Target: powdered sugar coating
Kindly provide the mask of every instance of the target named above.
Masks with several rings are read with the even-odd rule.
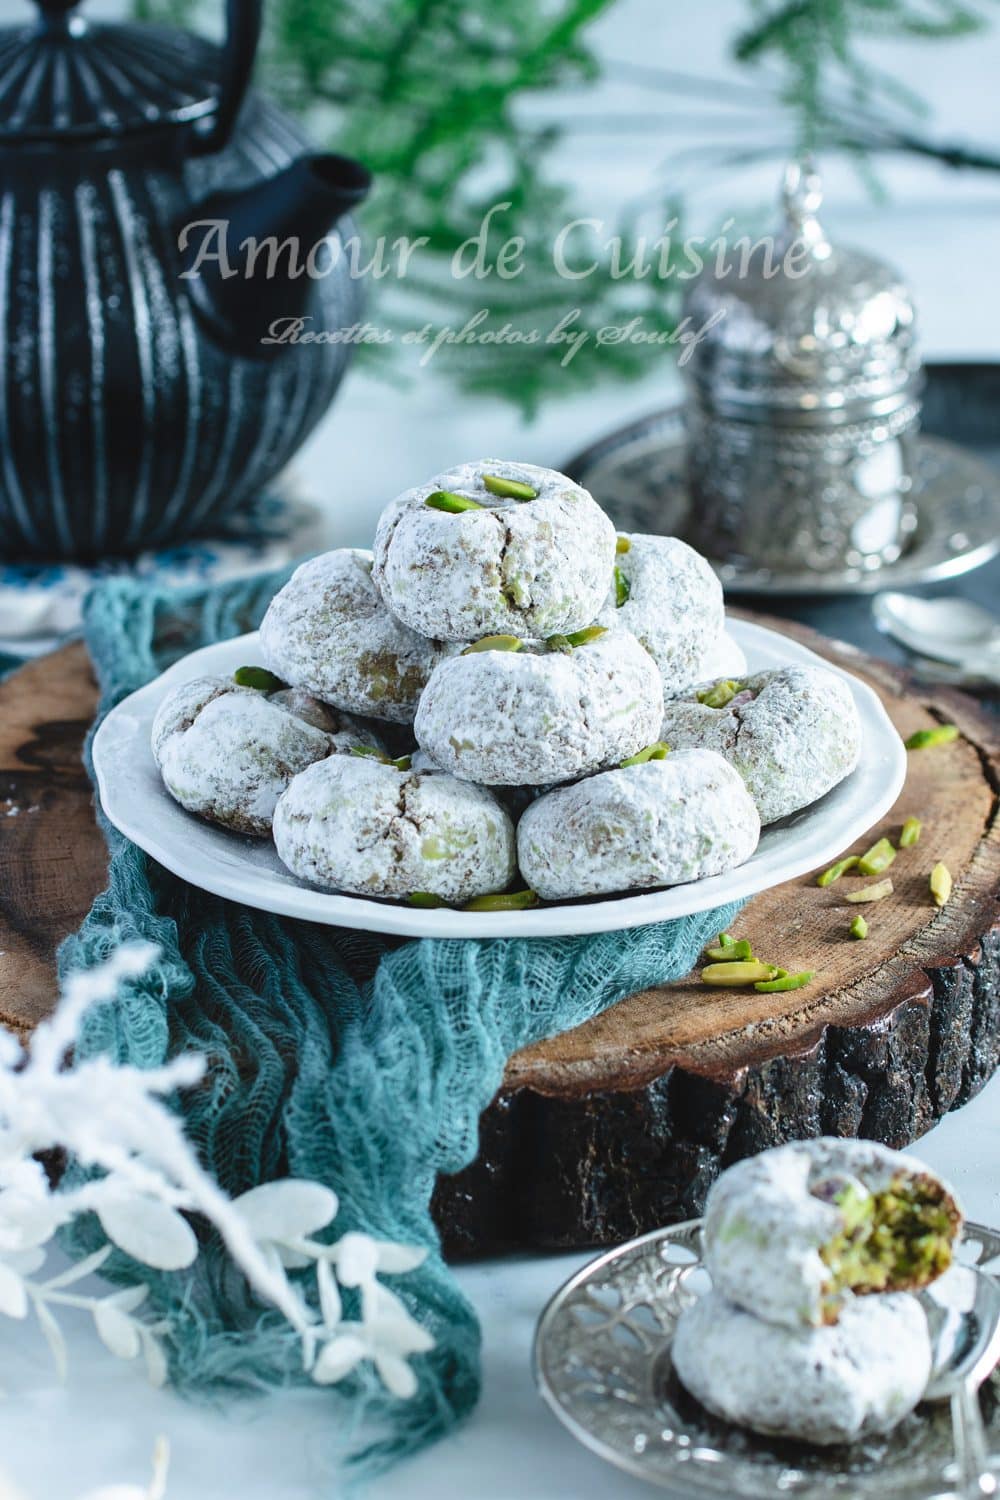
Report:
[[[656,665],[631,634],[620,630],[563,653],[529,642],[518,652],[486,651],[457,656],[436,667],[420,701],[414,728],[419,744],[441,768],[456,776],[479,784],[523,786],[556,783],[620,762],[656,738],[662,710],[662,686]]]
[[[614,584],[597,621],[602,625],[625,628],[635,635],[656,661],[663,678],[665,695],[670,696],[699,680],[707,642],[716,643],[724,628],[723,588],[710,564],[695,550],[676,537],[622,533],[629,549],[617,555],[614,561],[629,589],[628,599],[618,607]]]
[[[744,679],[748,673],[747,659],[741,645],[724,629],[698,660],[694,678],[674,693],[668,691],[665,682],[665,700],[690,690],[691,686],[721,679]]]
[[[424,775],[361,757],[335,757],[310,767],[291,783],[275,810],[273,832],[278,855],[295,876],[321,887],[374,897],[403,897],[414,892],[427,892],[456,904],[505,889],[514,874],[514,830],[508,815],[492,794],[439,772]]]
[[[829,1269],[821,1257],[821,1249],[845,1229],[845,1213],[832,1199],[832,1192],[850,1183],[870,1193],[882,1191],[894,1182],[923,1178],[940,1185],[953,1201],[956,1235],[962,1219],[952,1192],[917,1159],[873,1142],[824,1137],[771,1149],[728,1168],[708,1192],[703,1237],[705,1262],[717,1290],[730,1301],[773,1323],[794,1327],[819,1326],[853,1301],[848,1293],[833,1294]]]
[[[379,520],[374,547],[374,577],[384,600],[399,618],[424,635],[465,642],[491,634],[542,637],[591,625],[606,596],[614,562],[615,536],[613,525],[588,492],[555,470],[489,459],[460,465],[402,494],[387,506]],[[495,496],[483,484],[484,474],[528,484],[538,492],[535,499],[524,502]],[[453,514],[427,507],[425,498],[441,489],[475,500],[483,508]]]
[[[154,720],[150,741],[167,791],[188,810],[231,830],[263,837],[269,833],[275,802],[297,772],[332,753],[334,746],[330,736],[269,701],[264,694],[220,678],[201,678],[182,684],[164,699]]]
[[[524,879],[545,899],[553,900],[675,885],[717,874],[746,862],[758,844],[760,825],[756,809],[740,777],[722,758],[709,751],[692,750],[668,755],[666,759],[608,771],[543,796],[525,810],[518,827],[518,860]]]
[[[342,710],[401,723],[411,723],[419,696],[434,666],[454,649],[434,640],[422,638],[395,619],[383,603],[372,580],[372,555],[363,549],[342,549],[324,553],[304,563],[273,599],[262,623],[259,643],[267,666],[285,681]]]
[[[718,751],[740,772],[757,804],[763,824],[771,823],[816,801],[855,769],[861,752],[861,725],[850,687],[837,673],[807,665],[760,672],[742,680],[741,687],[754,695],[750,701],[736,700],[718,710],[697,702],[696,689],[666,703],[660,736],[676,748],[700,746]]]
[[[370,724],[321,701],[302,688],[286,688],[269,694],[269,701],[281,707],[329,736],[337,753],[350,753],[353,749],[365,747],[384,750],[385,746],[381,737]]]
[[[846,1307],[839,1323],[832,1327],[795,1329],[772,1325],[729,1303],[714,1289],[680,1313],[672,1345],[672,1359],[680,1380],[705,1408],[724,1419],[767,1436],[782,1436],[821,1445],[852,1442],[891,1430],[920,1402],[932,1371],[932,1346],[925,1313],[917,1299],[904,1293],[859,1299]]]

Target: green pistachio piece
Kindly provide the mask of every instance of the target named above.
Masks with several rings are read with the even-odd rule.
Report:
[[[723,948],[734,945],[737,941],[729,933],[723,932],[718,935],[717,941],[719,946]]]
[[[700,978],[704,984],[715,987],[745,987],[760,981],[773,981],[779,972],[776,966],[766,964],[758,961],[740,962],[726,961],[710,964],[701,970]]]
[[[868,923],[863,915],[859,914],[853,918],[850,927],[850,933],[853,938],[861,940],[867,938],[869,931]]]
[[[416,891],[408,894],[406,898],[407,903],[415,907],[425,909],[437,909],[446,905],[442,898],[428,892]]]
[[[516,636],[499,634],[485,637],[463,649],[461,655],[473,654],[490,651],[516,652],[522,649],[523,641]]]
[[[434,509],[452,514],[458,514],[463,512],[485,508],[476,501],[468,497],[451,492],[443,491],[437,491],[432,493],[425,498],[425,505]]]
[[[384,765],[390,765],[401,772],[411,770],[412,759],[410,755],[405,755],[394,759],[382,750],[368,746],[353,746],[350,751],[351,755],[363,758],[373,759]]]
[[[241,666],[233,673],[233,680],[236,685],[268,693],[276,692],[284,689],[289,685],[273,673],[263,667],[253,666]]]
[[[616,541],[616,555],[623,555],[627,553],[631,550],[631,541],[628,536],[618,535]]]
[[[614,570],[614,580],[616,607],[620,608],[628,601],[631,591],[631,585],[620,568],[616,566]]]
[[[906,848],[914,846],[918,843],[922,829],[922,823],[919,818],[912,816],[906,819],[902,827],[899,839],[899,848]]]
[[[539,492],[527,484],[494,475],[483,475],[483,484],[489,492],[499,497],[514,499],[520,501],[530,501],[537,498]]]
[[[892,879],[887,877],[886,879],[874,884],[846,894],[844,900],[850,903],[869,903],[879,901],[892,894],[894,889]]]
[[[710,688],[701,690],[696,695],[698,702],[711,708],[718,709],[724,708],[740,690],[740,683],[733,680],[721,679]]]
[[[817,885],[825,888],[840,879],[843,874],[859,865],[860,856],[849,856],[832,865],[817,878]]]
[[[943,907],[951,896],[953,885],[953,879],[949,870],[943,863],[939,862],[934,866],[929,879],[929,886],[935,904],[939,907]]]
[[[888,838],[882,837],[867,852],[860,857],[857,867],[859,874],[867,876],[882,874],[895,860],[897,851]]]
[[[398,771],[402,772],[409,771],[412,767],[412,757],[408,754],[394,759],[389,759],[388,763],[394,766]]]
[[[462,909],[467,912],[517,911],[530,909],[538,904],[539,899],[536,892],[529,890],[480,896],[467,903]]]
[[[550,651],[557,651],[566,653],[577,647],[583,646],[604,636],[608,628],[594,625],[568,634],[557,634],[547,638],[546,645]]]
[[[783,972],[772,979],[754,983],[754,990],[763,993],[772,993],[796,990],[809,984],[815,976],[815,971],[802,971],[792,974]]]
[[[632,756],[627,758],[619,764],[622,769],[646,763],[650,761],[665,759],[671,748],[665,742],[659,741],[649,745]]]
[[[919,730],[910,735],[905,742],[906,749],[911,750],[927,748],[954,742],[959,736],[959,728],[953,724],[943,724],[932,728]]]
[[[748,961],[755,961],[750,942],[746,940],[737,941],[730,939],[728,943],[718,946],[711,946],[705,949],[704,957],[712,964]]]

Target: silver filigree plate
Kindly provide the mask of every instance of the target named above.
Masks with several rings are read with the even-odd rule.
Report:
[[[597,1258],[567,1282],[545,1308],[536,1331],[533,1366],[540,1392],[560,1420],[581,1443],[619,1468],[656,1484],[679,1500],[772,1500],[779,1496],[912,1500],[951,1500],[954,1453],[948,1404],[920,1407],[890,1434],[848,1447],[826,1448],[759,1438],[712,1417],[682,1389],[671,1364],[671,1340],[678,1313],[710,1284],[700,1258],[700,1219],[645,1235]],[[995,1274],[1000,1270],[1000,1234],[977,1224],[967,1224],[959,1257]],[[995,1373],[982,1389],[981,1402],[991,1452],[1000,1448],[1000,1374]]]
[[[725,587],[735,593],[779,595],[869,593],[886,588],[898,589],[958,575],[979,566],[1000,551],[1000,475],[974,455],[943,439],[923,437],[918,439],[915,482],[911,497],[917,514],[900,558],[869,571],[860,566],[785,573],[734,562],[713,563]],[[685,475],[685,442],[681,407],[675,406],[622,429],[572,458],[565,471],[589,490],[621,529],[685,536],[689,504]]]

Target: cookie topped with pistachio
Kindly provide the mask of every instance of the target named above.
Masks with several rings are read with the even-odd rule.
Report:
[[[426,897],[457,904],[504,891],[514,875],[514,829],[508,814],[491,792],[437,771],[428,774],[414,770],[407,756],[393,761],[386,756],[337,756],[311,767],[293,780],[275,810],[273,833],[279,858],[296,877],[324,888],[380,898]]]
[[[414,727],[418,743],[439,767],[462,779],[492,786],[533,786],[559,783],[618,763],[656,738],[662,711],[662,686],[656,665],[631,634],[592,627],[543,642],[523,641],[516,637],[487,637],[436,667],[421,698]]]
[[[873,1293],[913,1290],[927,1285],[948,1268],[963,1220],[954,1192],[928,1168],[914,1158],[869,1141],[820,1138],[775,1148],[731,1166],[712,1187],[706,1205],[703,1253],[715,1287],[727,1299],[764,1320],[793,1327],[835,1324],[849,1299]]]
[[[593,623],[605,599],[614,564],[616,536],[611,522],[587,491],[556,470],[492,459],[461,464],[400,495],[385,508],[377,527],[374,550],[374,577],[384,600],[397,617],[423,636],[464,642],[495,634],[536,637],[572,632]]]
[[[390,614],[373,583],[371,552],[344,548],[322,554],[301,565],[272,601],[261,624],[260,647],[268,667],[282,680],[341,710],[404,724],[411,723],[422,691],[434,666],[457,648],[415,633]]]
[[[706,650],[716,644],[725,627],[722,584],[706,559],[679,538],[623,532],[617,536],[616,553],[611,590],[597,619],[600,624],[628,629],[652,655],[661,672],[665,692],[669,697],[700,680]]]
[[[739,771],[758,806],[762,823],[769,824],[817,801],[855,769],[861,752],[861,724],[852,693],[844,677],[821,666],[803,665],[706,682],[666,703],[660,736],[677,748],[710,748],[721,754]]]

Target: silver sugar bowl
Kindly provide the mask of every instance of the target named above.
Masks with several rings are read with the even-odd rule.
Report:
[[[895,271],[867,252],[831,244],[816,218],[822,195],[818,177],[808,163],[787,168],[783,196],[785,222],[776,236],[758,241],[749,251],[736,242],[727,260],[707,267],[692,285],[684,306],[692,334],[701,334],[683,368],[687,384],[688,481],[692,498],[688,539],[710,557],[781,571],[877,568],[898,559],[917,523],[912,498],[922,383],[912,299]]]

